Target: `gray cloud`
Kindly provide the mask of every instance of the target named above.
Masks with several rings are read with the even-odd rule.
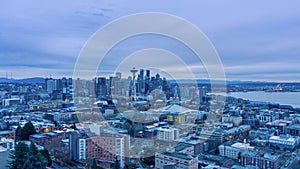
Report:
[[[262,1],[240,1],[234,0],[224,1],[192,1],[188,3],[184,1],[157,1],[117,0],[112,2],[108,0],[89,0],[83,1],[79,0],[69,1],[54,0],[48,2],[33,0],[21,1],[5,0],[0,2],[0,58],[1,72],[27,72],[14,74],[19,78],[30,76],[43,76],[48,73],[57,76],[71,76],[78,55],[86,40],[102,26],[119,17],[137,12],[166,12],[186,19],[201,29],[205,33],[215,46],[224,65],[227,78],[241,80],[298,81],[300,72],[298,67],[300,51],[299,47],[300,41],[300,24],[299,1],[294,0],[286,2],[270,0]],[[180,56],[196,70],[195,74],[206,74],[205,70],[201,67],[201,63],[194,65],[194,61],[189,58],[191,54],[177,43],[152,38],[153,45],[149,45],[147,38],[137,40],[126,44],[133,44],[139,41],[138,47],[117,46],[113,53],[103,62],[103,66],[108,69],[113,65],[111,58],[129,54],[142,47],[160,47],[171,51]]]

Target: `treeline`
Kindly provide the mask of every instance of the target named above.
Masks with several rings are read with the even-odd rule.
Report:
[[[12,151],[9,156],[10,158],[8,162],[8,166],[6,166],[10,169],[45,169],[46,166],[51,166],[52,162],[51,158],[47,149],[38,150],[38,149],[32,141],[29,146],[24,142],[20,142],[15,146],[15,150]]]

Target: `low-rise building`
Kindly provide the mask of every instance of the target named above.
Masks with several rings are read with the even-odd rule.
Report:
[[[201,140],[197,138],[193,137],[184,137],[186,138],[182,138],[175,141],[177,141],[181,143],[184,143],[190,145],[194,147],[193,150],[194,148],[194,155],[197,155],[204,152],[204,146],[205,140]]]
[[[9,139],[13,139],[14,140],[15,139],[15,135],[13,131],[9,130],[3,130],[5,131],[0,131],[0,137],[3,137]]]
[[[260,169],[279,169],[280,167],[280,155],[267,153],[263,154],[261,154],[255,151],[244,151],[241,155],[241,165],[245,166],[249,165],[250,166],[256,166]]]
[[[155,153],[155,168],[158,169],[164,169],[164,166],[170,165],[174,165],[177,167],[175,168],[193,169],[198,169],[198,156],[188,155],[182,153],[178,153],[174,152],[174,153],[169,152],[165,152],[163,153]]]
[[[6,149],[6,150],[10,150],[14,149],[15,145],[15,143],[14,139],[7,138],[3,137],[0,137],[0,147],[2,147]]]
[[[54,155],[56,151],[56,150],[60,150],[62,146],[62,139],[63,139],[61,135],[57,133],[53,132],[48,132],[50,133],[45,133],[30,135],[29,140],[40,146],[42,146],[48,149],[51,155]]]
[[[287,129],[287,134],[295,136],[300,136],[300,124],[293,124],[295,125],[288,126]]]
[[[258,139],[262,140],[267,140],[272,136],[274,136],[277,130],[273,129],[264,128],[260,128],[256,130],[250,130],[249,134],[249,138],[252,139],[260,138]]]
[[[175,145],[174,147],[168,148],[167,149],[168,152],[174,152],[181,153],[189,155],[194,155],[194,146],[188,144],[182,143]]]
[[[240,155],[243,151],[248,150],[252,150],[255,148],[249,145],[250,144],[240,143],[233,143],[235,144],[224,145],[220,145],[219,148],[219,152],[221,156],[224,156],[228,158],[237,160],[240,159]]]
[[[259,118],[260,123],[265,123],[272,122],[279,119],[279,114],[273,111],[269,110],[262,110],[262,112],[261,110],[257,116],[258,120]]]
[[[269,139],[269,145],[272,147],[274,147],[278,149],[287,150],[294,150],[297,145],[298,147],[299,141],[299,137],[295,136],[285,135],[280,135],[278,136],[271,136]]]
[[[278,130],[280,134],[286,134],[287,130],[287,127],[292,124],[292,121],[282,120],[274,120],[276,121],[266,123],[266,127],[270,128],[274,128]]]
[[[156,131],[158,132],[157,137],[158,140],[169,141],[173,141],[179,138],[179,129],[173,128],[160,128]]]
[[[234,126],[240,126],[242,123],[242,117],[240,116],[225,114],[227,115],[223,115],[222,118],[222,122],[225,123],[233,123]]]
[[[229,168],[231,164],[232,160],[222,156],[212,155],[208,155],[206,155],[202,154],[198,155],[198,160],[199,158],[198,165],[202,168],[209,165],[216,165],[220,167],[224,167]]]

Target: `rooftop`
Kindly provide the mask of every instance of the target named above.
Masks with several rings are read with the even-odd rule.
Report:
[[[174,147],[175,149],[175,151],[181,151],[187,148],[189,148],[193,146],[191,145],[182,143],[180,144],[179,144]]]
[[[193,156],[181,153],[175,153],[165,152],[161,154],[165,155],[170,156],[181,159],[186,160],[191,160],[196,157],[194,156]]]
[[[274,154],[266,153],[265,152],[264,157],[268,159],[275,160],[281,156],[277,154]]]
[[[37,139],[39,138],[43,138],[47,137],[42,134],[33,134],[35,135],[31,135],[30,137],[37,138]]]
[[[3,130],[5,131],[0,131],[0,135],[11,134],[12,134],[14,133],[10,130]]]
[[[281,135],[279,136],[271,136],[269,140],[278,140],[291,142],[295,142],[296,141],[295,137],[286,135]]]
[[[254,151],[245,151],[241,154],[243,155],[254,157],[256,156],[257,157],[259,156],[265,158],[265,159],[274,160],[278,159],[280,156],[279,154],[274,154],[266,153],[262,154],[258,152]]]
[[[241,143],[237,142],[239,143],[235,143],[232,145],[230,146],[241,149],[253,150],[255,148],[252,146],[250,146],[250,144]]]
[[[296,129],[300,130],[300,124],[295,124],[293,125],[287,127],[289,128]]]

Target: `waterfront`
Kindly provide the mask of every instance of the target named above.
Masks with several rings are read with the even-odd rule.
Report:
[[[237,92],[227,93],[227,96],[233,96],[231,97],[241,98],[246,100],[257,101],[268,102],[272,103],[276,103],[284,105],[289,105],[294,107],[295,108],[300,108],[300,99],[299,101],[300,96],[300,92],[268,92],[260,91],[256,91],[254,92]]]

